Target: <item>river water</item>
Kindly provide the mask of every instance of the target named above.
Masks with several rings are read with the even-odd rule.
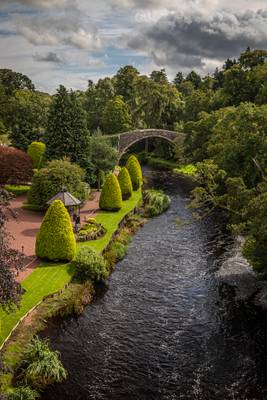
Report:
[[[267,400],[267,329],[266,316],[262,315],[247,302],[235,300],[233,288],[221,283],[216,274],[223,262],[230,256],[233,243],[218,221],[196,221],[188,209],[188,189],[182,180],[173,180],[159,173],[156,177],[157,185],[165,190],[171,197],[172,203],[170,209],[162,215],[150,220],[134,237],[129,247],[128,256],[118,264],[108,283],[108,289],[102,291],[93,304],[88,306],[81,316],[73,317],[51,326],[48,332],[53,347],[61,352],[63,362],[69,373],[69,378],[65,383],[51,387],[41,398],[48,400],[174,400],[182,399],[191,400]]]

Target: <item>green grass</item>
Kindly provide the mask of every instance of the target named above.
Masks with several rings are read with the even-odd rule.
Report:
[[[16,196],[18,196],[28,192],[30,190],[30,186],[26,185],[5,185],[4,189]]]
[[[0,345],[1,345],[22,316],[23,316],[47,295],[52,294],[62,289],[71,279],[74,273],[74,272],[70,264],[49,264],[43,263],[34,270],[33,273],[22,282],[22,286],[26,291],[22,297],[19,309],[11,313],[7,313],[1,310],[0,313]],[[138,191],[133,193],[133,196],[128,200],[123,203],[122,209],[118,212],[111,212],[101,211],[97,214],[96,219],[97,222],[103,224],[107,231],[104,237],[94,241],[78,243],[78,247],[88,246],[101,253],[108,244],[113,234],[117,229],[120,222],[127,214],[137,206],[141,198],[141,190]]]

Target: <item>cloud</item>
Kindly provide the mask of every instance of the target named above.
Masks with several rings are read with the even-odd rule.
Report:
[[[54,45],[63,44],[82,49],[95,50],[100,48],[102,44],[101,40],[95,27],[88,19],[85,20],[80,10],[76,8],[74,3],[74,7],[69,7],[65,10],[58,12],[53,12],[39,13],[35,15],[26,15],[16,14],[13,18],[17,33],[23,36],[31,43],[35,45]]]
[[[36,61],[47,62],[51,62],[56,64],[60,64],[65,63],[65,59],[54,52],[49,52],[45,54],[37,54],[33,57]]]
[[[0,7],[1,9],[9,7],[13,5],[15,6],[17,5],[34,7],[35,8],[42,8],[47,9],[52,8],[63,7],[67,4],[69,0],[1,0]]]
[[[265,48],[267,43],[267,32],[266,28],[267,20],[267,11],[260,10],[256,12],[251,10],[242,13],[218,12],[211,16],[205,16],[199,13],[193,15],[187,16],[177,13],[171,13],[145,28],[141,27],[140,31],[135,35],[122,38],[127,46],[135,50],[141,51],[148,56],[159,66],[166,66],[186,68],[195,68],[203,69],[209,60],[225,60],[226,57],[236,56],[248,46],[261,48]]]

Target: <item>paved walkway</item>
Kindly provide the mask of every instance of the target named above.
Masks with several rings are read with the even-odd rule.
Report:
[[[16,279],[20,282],[28,276],[38,264],[39,262],[35,255],[35,240],[43,218],[45,213],[21,209],[22,205],[27,201],[27,195],[22,195],[12,200],[7,214],[8,220],[6,225],[7,231],[12,237],[10,241],[10,246],[15,249],[23,252],[27,258],[27,264],[24,270],[20,272]],[[100,192],[94,192],[92,200],[87,201],[81,210],[81,223],[83,224],[88,217],[94,217],[98,210]]]

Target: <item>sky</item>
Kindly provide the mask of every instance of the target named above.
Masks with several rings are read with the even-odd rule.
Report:
[[[9,68],[25,74],[30,77],[38,90],[54,93],[57,87],[62,84],[69,88],[85,90],[89,79],[95,82],[100,78],[114,75],[119,68],[125,65],[133,65],[143,74],[147,74],[156,69],[165,69],[171,80],[179,70],[187,74],[193,69],[202,74],[212,73],[216,67],[220,67],[227,57],[237,57],[246,47],[267,49],[267,0],[0,0],[0,40],[1,68]]]

